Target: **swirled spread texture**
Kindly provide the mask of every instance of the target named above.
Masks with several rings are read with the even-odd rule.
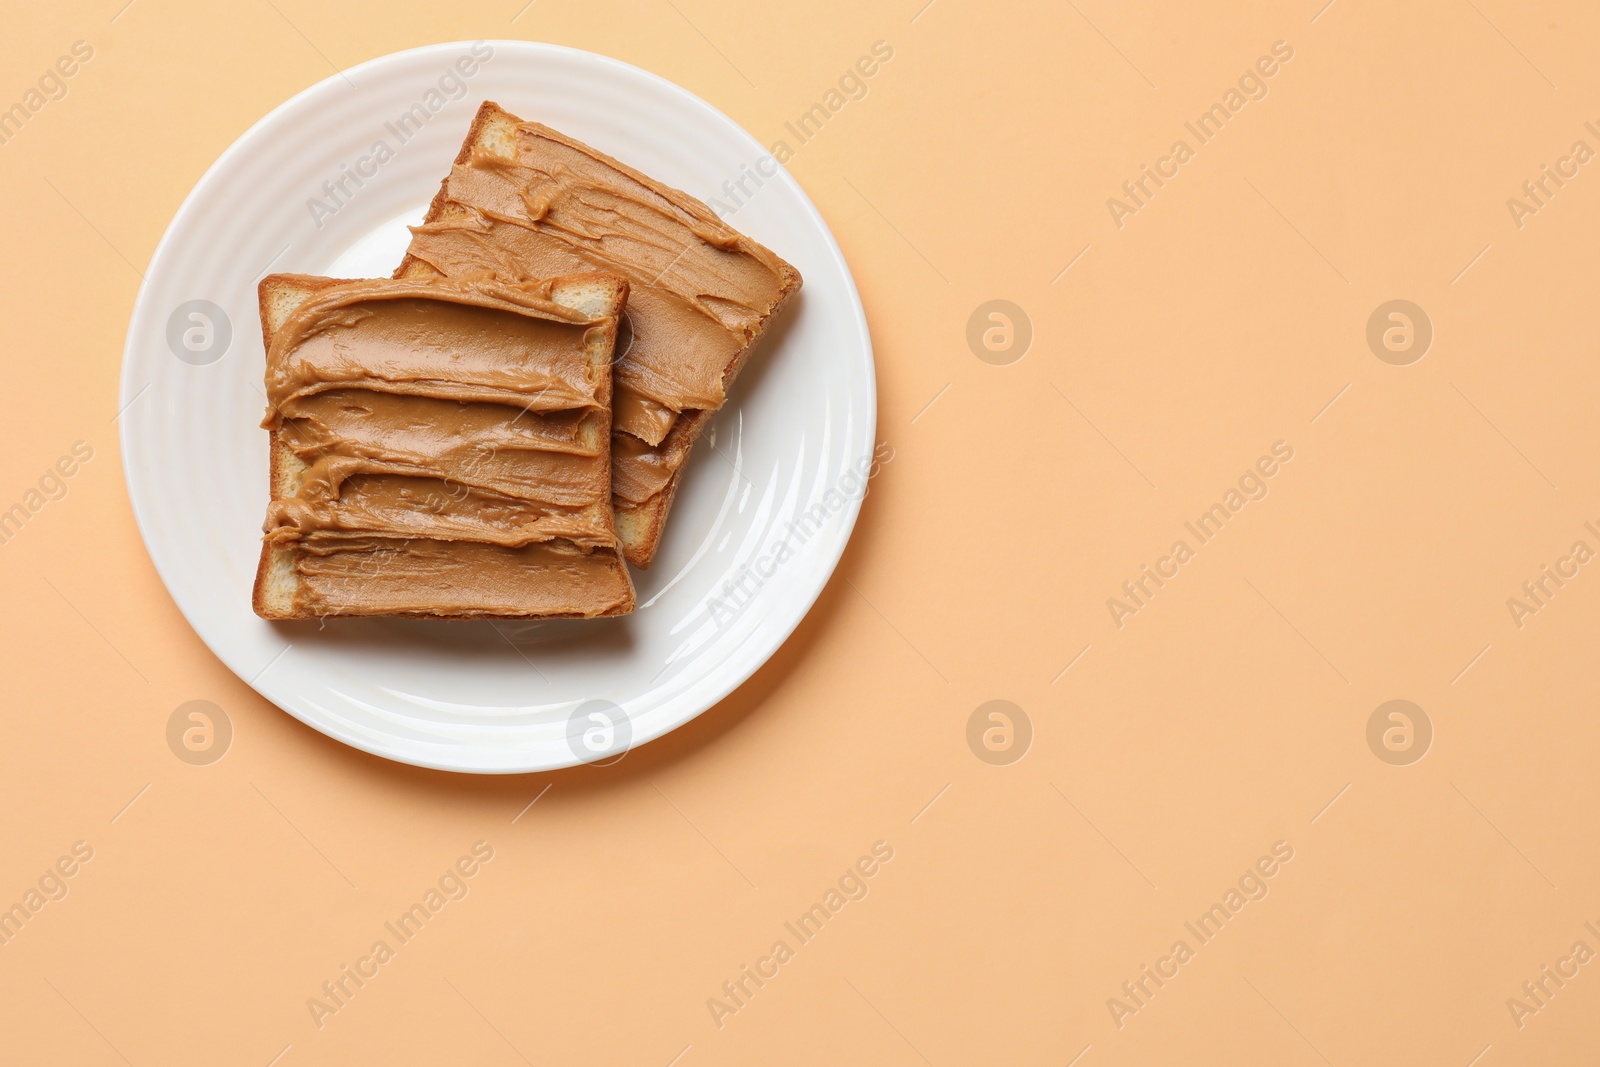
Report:
[[[617,278],[593,275],[516,286],[492,279],[339,281],[277,275],[262,281],[268,411],[263,425],[272,432],[275,492],[266,516],[263,574],[292,565],[293,588],[281,617],[340,615],[590,616],[631,610],[634,592],[621,559],[610,503],[610,363],[626,286]]]
[[[412,228],[413,241],[396,277],[433,275],[515,281],[596,269],[626,277],[630,287],[625,322],[614,371],[613,498],[625,554],[638,566],[649,565],[680,469],[697,435],[726,398],[726,389],[776,312],[801,283],[797,271],[766,248],[724,224],[702,203],[542,124],[523,121],[486,102],[423,224]]]

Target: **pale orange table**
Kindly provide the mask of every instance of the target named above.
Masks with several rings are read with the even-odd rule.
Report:
[[[1600,1047],[1600,863],[1596,851],[1600,596],[1594,297],[1600,216],[1599,11],[1578,2],[1038,3],[738,4],[709,0],[361,4],[95,0],[12,12],[1,50],[0,192],[6,384],[0,395],[4,698],[0,808],[0,921],[0,1062],[93,1064],[594,1063],[668,1064],[1575,1064]],[[854,269],[874,331],[886,462],[836,576],[794,638],[750,683],[691,725],[607,768],[492,781],[410,770],[340,747],[268,705],[212,658],[177,613],[145,556],[123,488],[116,428],[120,350],[141,271],[172,214],[207,165],[271,107],[338,68],[429,41],[506,37],[562,42],[634,62],[703,95],[775,148],[830,221]],[[216,704],[232,730],[223,759],[198,761],[167,724],[190,700]]]

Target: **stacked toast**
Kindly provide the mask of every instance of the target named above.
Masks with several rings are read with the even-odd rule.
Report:
[[[627,564],[646,569],[655,556],[688,454],[760,338],[802,282],[794,267],[724,223],[705,205],[565,135],[484,103],[393,279],[350,280],[272,274],[259,283],[271,450],[271,496],[254,593],[256,614],[276,620],[358,615],[440,618],[593,617],[626,614],[636,605]]]

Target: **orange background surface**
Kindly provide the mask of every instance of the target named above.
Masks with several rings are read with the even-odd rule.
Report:
[[[1108,0],[764,4],[685,0],[329,4],[307,0],[97,0],[12,10],[0,47],[0,107],[19,100],[80,39],[94,54],[0,151],[0,300],[7,379],[0,397],[0,510],[20,501],[78,440],[94,454],[0,551],[4,677],[0,906],[66,887],[0,949],[0,1061],[87,1064],[593,1063],[668,1064],[1569,1064],[1600,1045],[1600,887],[1595,656],[1600,564],[1579,565],[1530,612],[1507,605],[1581,541],[1600,551],[1595,303],[1600,163],[1562,164],[1579,139],[1600,150],[1600,11],[1585,3],[1478,0],[1112,3]],[[270,108],[339,68],[419,44],[476,37],[550,40],[621,58],[685,85],[771,144],[879,40],[895,55],[788,165],[836,232],[860,287],[876,343],[880,438],[894,448],[835,576],[798,632],[751,682],[691,724],[608,768],[492,780],[409,769],[339,746],[270,706],[212,658],[167,597],[136,531],[119,467],[117,372],[140,273],[179,204],[211,161]],[[307,1005],[479,841],[494,851],[466,888],[320,1025]],[[167,719],[191,699],[223,708],[235,733],[225,759],[191,766],[168,748]],[[806,944],[786,930],[880,841],[893,855]],[[1204,545],[1186,529],[1279,442],[1293,453]],[[1204,145],[1187,129],[1281,41],[1292,53],[1221,128]],[[969,318],[995,298],[1015,303],[1032,327],[1028,351],[968,345]],[[1413,301],[1433,329],[1425,354],[1393,335],[1398,352],[1368,345],[1368,319],[1390,300]],[[969,746],[969,719],[989,700],[1013,701],[1011,747]],[[723,990],[782,939],[793,957],[736,1003]],[[1193,156],[1135,202],[1122,189],[1183,139]],[[1193,555],[1134,603],[1122,591],[1182,539]],[[1416,704],[1406,731],[1368,743],[1374,709],[1396,698]],[[1522,189],[1548,165],[1577,171],[1532,201]],[[1228,922],[1206,942],[1185,926],[1221,902]],[[44,876],[78,841],[93,853],[60,883]]]

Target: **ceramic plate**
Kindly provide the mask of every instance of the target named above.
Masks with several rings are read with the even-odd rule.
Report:
[[[486,773],[530,772],[611,759],[684,723],[730,693],[772,655],[812,606],[843,550],[864,496],[873,455],[875,392],[870,340],[857,292],[838,247],[810,200],[752,137],[709,104],[660,78],[615,60],[543,43],[493,41],[436,45],[383,57],[329,78],[279,107],[242,136],[203,177],[180,209],[153,256],[131,320],[121,380],[121,436],[129,495],[148,550],[171,595],[203,640],[240,677],[280,708],[343,743],[395,760],[441,769]],[[693,452],[653,568],[635,572],[640,608],[624,619],[516,623],[341,620],[271,624],[252,614],[250,596],[267,496],[268,449],[256,283],[269,271],[386,278],[454,159],[477,105],[486,98],[559,129],[713,205],[728,221],[799,267],[805,284],[739,379],[726,406]]]

